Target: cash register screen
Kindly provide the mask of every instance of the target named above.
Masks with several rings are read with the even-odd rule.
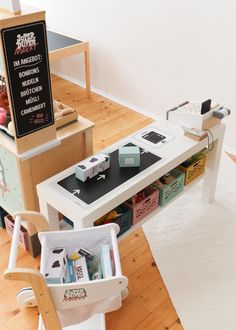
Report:
[[[154,131],[151,131],[147,133],[142,136],[142,138],[152,143],[156,144],[158,143],[166,138],[166,136],[160,134]]]

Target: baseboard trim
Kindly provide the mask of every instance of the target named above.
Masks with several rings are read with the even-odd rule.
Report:
[[[91,91],[99,95],[109,99],[119,104],[137,112],[142,114],[155,120],[157,120],[163,117],[146,110],[134,104],[128,102],[122,99],[118,98],[111,94],[105,92],[93,86],[91,86]],[[83,81],[78,80],[58,71],[51,70],[51,73],[54,74],[79,86],[85,88],[85,82]]]

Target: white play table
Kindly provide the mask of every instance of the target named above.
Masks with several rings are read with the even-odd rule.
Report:
[[[125,144],[131,142],[148,151],[161,157],[161,160],[122,184],[92,203],[87,205],[74,195],[57,184],[58,182],[74,173],[74,166],[71,167],[39,184],[37,187],[41,213],[48,219],[51,230],[59,230],[58,212],[60,212],[72,221],[75,229],[92,226],[94,221],[128,199],[133,195],[144,188],[203,148],[208,145],[208,139],[206,138],[200,142],[197,142],[184,136],[182,128],[171,123],[163,119],[161,119],[145,128],[152,127],[162,130],[175,138],[158,148],[149,144],[138,141],[136,137],[138,132],[123,139],[117,143],[110,146],[101,152],[111,152]],[[206,173],[203,177],[202,192],[202,199],[210,203],[214,198],[216,184],[224,134],[225,130],[225,125],[221,123],[210,129],[214,142],[214,147],[212,151],[208,153]]]

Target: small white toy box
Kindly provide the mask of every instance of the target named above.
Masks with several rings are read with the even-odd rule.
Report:
[[[53,248],[48,251],[48,254],[45,277],[48,284],[57,284],[62,283],[66,280],[64,275],[67,267],[66,252],[64,248]]]
[[[110,167],[110,156],[107,154],[99,153],[101,154],[93,155],[93,156],[86,159],[77,164],[75,168],[75,174],[76,178],[84,182],[89,179],[90,179],[95,176],[104,171]]]

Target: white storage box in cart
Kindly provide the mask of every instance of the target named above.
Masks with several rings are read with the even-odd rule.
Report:
[[[63,327],[82,322],[97,313],[106,313],[117,309],[121,307],[121,292],[126,289],[128,283],[128,279],[122,275],[118,248],[117,235],[119,228],[116,224],[110,224],[99,227],[89,228],[78,230],[50,232],[39,232],[39,238],[42,246],[41,257],[41,273],[45,274],[48,250],[55,248],[62,247],[69,251],[78,246],[84,247],[93,253],[98,255],[101,245],[108,244],[113,253],[114,259],[114,277],[83,282],[78,282],[59,284],[47,284],[53,301],[61,323]]]

